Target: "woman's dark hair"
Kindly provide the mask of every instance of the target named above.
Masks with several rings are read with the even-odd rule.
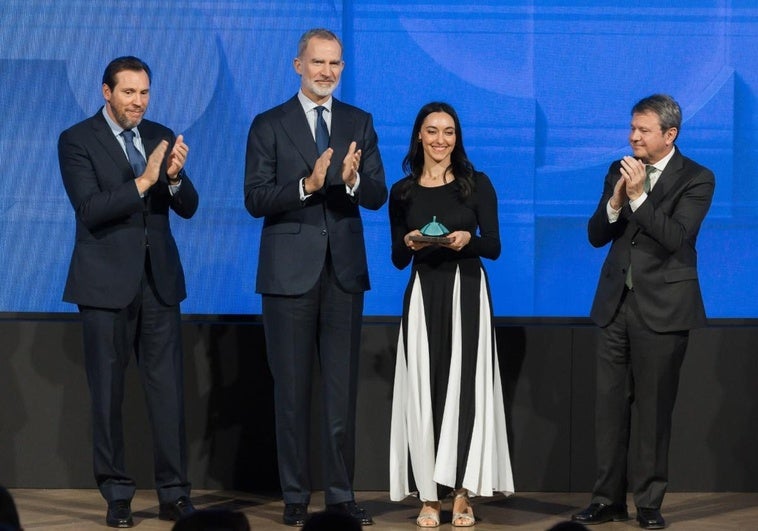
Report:
[[[412,178],[401,184],[400,195],[401,199],[406,200],[412,185],[418,181],[423,170],[424,162],[424,152],[418,137],[423,123],[428,115],[437,112],[447,113],[453,119],[456,136],[456,142],[451,155],[451,161],[449,169],[455,178],[458,186],[460,196],[463,200],[470,196],[474,188],[474,167],[467,157],[463,143],[463,135],[457,113],[451,105],[443,102],[430,102],[423,106],[419,111],[415,120],[410,139],[408,151],[402,162],[403,171]]]

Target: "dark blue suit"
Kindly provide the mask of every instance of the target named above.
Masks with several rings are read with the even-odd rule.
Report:
[[[75,212],[76,238],[63,299],[79,306],[83,325],[85,359],[92,404],[94,471],[100,491],[108,501],[132,498],[136,486],[123,467],[124,447],[121,411],[124,389],[124,373],[130,357],[135,351],[145,391],[154,440],[156,486],[160,503],[168,503],[189,494],[186,466],[186,444],[184,431],[183,372],[179,304],[186,296],[184,274],[169,222],[169,208],[183,218],[190,218],[198,207],[198,195],[189,178],[184,176],[177,194],[170,194],[164,165],[157,182],[142,199],[134,182],[135,176],[123,150],[101,112],[61,133],[58,144],[59,160],[64,185]],[[170,141],[169,152],[176,138],[171,130],[157,123],[143,120],[138,127],[147,155],[164,139]]]
[[[301,203],[299,185],[300,179],[309,176],[318,157],[314,139],[301,104],[296,97],[254,118],[248,137],[245,179],[245,206],[254,217],[265,217],[261,236],[256,290],[263,295],[263,315],[269,363],[274,377],[278,459],[284,503],[306,503],[310,501],[309,427],[312,367],[317,358],[321,370],[324,417],[321,451],[327,505],[353,500],[355,404],[363,302],[363,293],[370,288],[360,208],[379,209],[388,196],[371,115],[333,99],[330,144],[334,151],[324,187]],[[341,165],[352,140],[362,152],[359,189],[354,196],[349,195],[341,178]]]

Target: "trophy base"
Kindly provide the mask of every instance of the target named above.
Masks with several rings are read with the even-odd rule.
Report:
[[[440,244],[445,244],[453,242],[453,238],[448,236],[434,236],[417,235],[413,236],[408,236],[411,241],[427,243]]]

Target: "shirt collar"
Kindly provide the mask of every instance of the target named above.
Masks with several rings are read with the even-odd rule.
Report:
[[[102,113],[107,123],[115,137],[119,138],[121,134],[125,129],[123,128],[116,122],[110,117],[105,106],[102,106]],[[131,130],[135,133],[135,137],[141,139],[137,125]]]
[[[674,146],[670,152],[663,158],[651,166],[660,172],[664,172],[663,171],[673,156],[676,151],[676,146]]]
[[[318,104],[314,102],[305,95],[302,91],[302,88],[298,92],[298,99],[306,114],[314,109],[318,106],[322,106],[327,109],[330,113],[331,111],[333,100],[331,96],[322,104]]]

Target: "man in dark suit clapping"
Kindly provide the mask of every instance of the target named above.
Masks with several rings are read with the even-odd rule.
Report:
[[[183,394],[183,356],[180,332],[180,302],[186,297],[184,275],[169,222],[169,209],[183,218],[191,218],[198,206],[198,194],[183,168],[189,151],[181,136],[160,124],[142,119],[149,103],[151,74],[149,67],[138,58],[129,56],[114,59],[104,71],[102,89],[105,104],[96,114],[61,133],[57,147],[63,182],[76,216],[76,239],[63,299],[78,305],[81,316],[86,370],[90,390],[93,430],[94,472],[98,486],[108,505],[106,524],[112,527],[132,527],[133,521],[130,504],[136,485],[125,469],[122,415],[125,370],[134,352],[143,383],[154,442],[155,483],[160,504],[159,518],[174,521],[193,510],[187,473]]]
[[[660,509],[668,482],[668,457],[672,413],[678,388],[679,376],[691,329],[704,326],[706,319],[697,272],[696,238],[711,203],[715,185],[714,173],[679,153],[674,143],[681,128],[681,109],[670,96],[657,94],[643,99],[633,107],[629,140],[634,154],[612,164],[605,178],[603,196],[588,225],[589,240],[596,248],[612,243],[602,269],[590,317],[601,329],[597,358],[596,427],[597,477],[590,506],[572,517],[575,521],[592,524],[626,519],[627,457],[631,429],[636,430],[638,446],[634,451],[631,487],[640,528],[657,529],[666,527]],[[636,414],[636,424],[631,425],[632,406]]]
[[[363,297],[369,283],[360,207],[376,210],[384,203],[388,195],[371,114],[332,98],[344,67],[341,42],[332,31],[314,28],[301,37],[293,67],[301,77],[300,91],[292,99],[255,117],[248,135],[244,191],[246,209],[255,217],[264,217],[260,243],[256,291],[261,294],[268,361],[274,378],[276,430],[280,479],[285,505],[283,520],[288,525],[303,526],[310,498],[309,427],[312,365],[318,359],[322,378],[323,414],[321,459],[327,509],[347,513],[365,525],[372,523],[371,517],[355,503],[353,490],[355,413]]]

